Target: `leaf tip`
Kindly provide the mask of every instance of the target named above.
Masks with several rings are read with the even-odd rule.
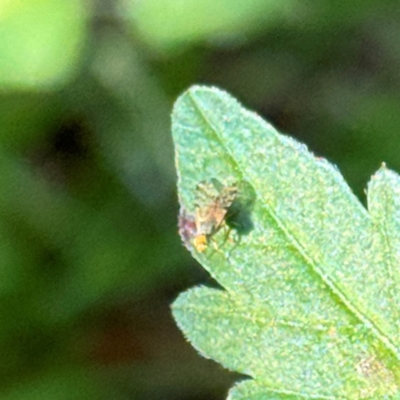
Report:
[[[391,178],[389,177],[397,176],[397,175],[394,171],[387,167],[387,164],[384,162],[383,161],[380,167],[375,173],[372,177],[372,179]]]
[[[368,184],[367,192],[369,197],[372,193],[380,190],[384,187],[393,189],[395,187],[400,187],[400,176],[396,172],[392,170],[387,167],[386,163],[383,162],[379,169],[373,174]],[[372,200],[369,198],[369,202]]]

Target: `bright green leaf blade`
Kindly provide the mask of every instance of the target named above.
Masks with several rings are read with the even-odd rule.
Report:
[[[377,358],[375,350],[379,345],[364,326],[358,326],[348,317],[344,316],[341,325],[316,324],[299,317],[285,318],[271,314],[269,309],[251,300],[239,302],[234,293],[205,288],[199,288],[191,290],[180,296],[174,305],[174,315],[181,329],[186,332],[201,354],[212,357],[228,368],[255,377],[252,390],[267,393],[285,393],[300,396],[304,395],[324,398],[356,396],[361,393],[390,393],[397,387],[393,374],[383,364],[376,362],[380,369],[380,378],[369,379],[360,372],[362,363]]]
[[[390,277],[387,281],[387,287],[391,289],[392,294],[391,301],[395,310],[400,310],[400,298],[397,294],[400,286],[400,179],[399,175],[383,166],[372,178],[368,186],[368,207],[372,220],[376,227],[378,234],[382,235],[384,243],[382,247],[382,259],[387,265]],[[395,325],[400,331],[400,318],[395,321]]]
[[[173,129],[179,180],[178,187],[181,205],[189,214],[194,215],[195,187],[201,181],[216,178],[223,182],[247,182],[254,191],[256,198],[251,217],[254,227],[248,235],[242,235],[239,243],[223,242],[223,232],[215,234],[216,252],[210,249],[203,254],[193,251],[194,255],[235,300],[238,305],[253,304],[268,313],[273,324],[277,321],[285,321],[298,327],[299,332],[316,329],[335,333],[343,345],[344,353],[329,362],[329,368],[340,371],[344,359],[349,358],[351,366],[343,372],[343,381],[328,383],[332,377],[320,365],[320,361],[331,346],[329,334],[322,335],[317,349],[310,360],[302,359],[301,349],[292,353],[298,364],[298,371],[316,367],[321,379],[311,380],[304,393],[304,378],[294,369],[288,369],[287,381],[282,380],[278,390],[300,392],[314,396],[327,393],[357,397],[364,389],[369,393],[394,390],[392,379],[378,377],[369,381],[385,381],[382,385],[375,382],[366,389],[357,384],[348,384],[365,378],[357,368],[356,360],[375,359],[389,375],[381,360],[383,348],[398,359],[399,332],[397,326],[399,311],[393,302],[394,286],[386,284],[391,278],[390,268],[382,257],[384,238],[376,233],[375,227],[366,211],[351,192],[338,171],[324,160],[315,158],[304,146],[285,136],[280,135],[256,115],[242,108],[232,97],[216,89],[194,87],[180,97],[175,106],[173,116]],[[221,353],[215,343],[216,332],[208,324],[204,334],[207,350],[201,350],[204,344],[198,333],[200,321],[183,323],[189,310],[181,307],[181,311],[175,314],[181,326],[194,345],[209,357],[215,358],[230,368],[251,374],[261,382],[267,379],[244,358],[243,365],[236,366],[234,357]],[[290,346],[296,336],[292,331],[281,336],[282,346]],[[361,335],[360,347],[347,341]],[[278,363],[272,354],[269,363]],[[213,325],[218,331],[218,321],[214,321]],[[315,342],[308,337],[308,346]],[[230,334],[234,336],[238,333],[233,329]],[[353,326],[347,333],[345,326]],[[220,311],[222,319],[224,307]]]
[[[244,35],[259,29],[265,29],[266,25],[295,13],[300,4],[295,0],[287,0],[280,2],[269,0],[248,0],[244,2],[238,1],[233,2],[229,0],[187,0],[183,1],[169,0],[150,0],[139,2],[133,0],[126,2],[127,10],[140,33],[152,46],[164,48],[202,40],[221,38],[230,39],[244,39]]]
[[[85,15],[82,0],[23,0],[21,1],[3,1],[0,6],[0,87],[7,88],[41,87],[63,82],[69,78],[76,68],[84,38],[85,24]]]
[[[292,394],[276,393],[266,393],[265,388],[260,387],[257,383],[251,380],[245,380],[247,381],[240,382],[231,389],[228,396],[228,400],[244,400],[242,399],[251,400],[295,400],[299,398],[298,396]],[[314,398],[314,400],[320,400],[324,399],[320,397],[318,398]]]

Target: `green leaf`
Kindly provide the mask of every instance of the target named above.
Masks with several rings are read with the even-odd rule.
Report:
[[[254,191],[254,205],[247,211],[251,228],[246,233],[234,228],[228,235],[224,227],[211,237],[205,253],[199,253],[188,243],[193,255],[225,289],[220,290],[203,287],[192,289],[181,295],[173,305],[173,314],[180,328],[200,353],[219,362],[226,367],[252,377],[231,390],[229,399],[295,399],[299,398],[338,399],[379,398],[398,394],[400,356],[398,275],[400,234],[397,226],[400,222],[399,202],[400,182],[397,175],[383,167],[371,181],[368,192],[370,215],[363,207],[348,187],[336,167],[309,152],[307,148],[290,137],[282,135],[257,115],[245,109],[231,96],[215,88],[192,87],[177,100],[172,116],[178,178],[178,190],[181,206],[189,217],[195,216],[196,185],[203,180],[217,179],[226,185],[232,182],[243,182]]]
[[[81,0],[23,0],[19,1],[3,0],[0,5],[0,87],[7,88],[45,87],[55,84],[59,84],[70,78],[76,67],[81,51],[85,28],[85,14]]]
[[[146,41],[156,47],[164,48],[180,46],[185,43],[196,42],[204,40],[219,39],[244,40],[247,34],[258,29],[265,29],[266,24],[271,24],[291,14],[295,15],[299,4],[296,0],[287,0],[280,2],[269,0],[248,0],[244,2],[240,1],[233,2],[229,0],[187,0],[183,1],[167,0],[148,0],[143,2],[131,1],[126,2],[126,9],[135,24],[135,27]]]

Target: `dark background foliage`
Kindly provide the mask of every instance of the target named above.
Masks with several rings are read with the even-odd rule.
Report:
[[[128,0],[91,2],[84,0],[3,0],[0,4],[0,396],[5,399],[145,399],[166,400],[223,399],[235,375],[202,358],[187,344],[171,318],[169,305],[181,290],[209,279],[181,244],[177,232],[177,203],[172,141],[170,131],[170,110],[177,96],[194,83],[220,86],[272,122],[276,126],[307,144],[314,153],[336,163],[357,195],[365,202],[364,188],[370,176],[384,160],[390,168],[400,172],[400,7],[396,2],[372,0],[337,2],[326,0],[302,2],[297,1],[249,0],[241,3],[228,0]]]

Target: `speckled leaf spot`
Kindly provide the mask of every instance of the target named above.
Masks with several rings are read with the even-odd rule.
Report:
[[[184,93],[176,102],[172,117],[172,127],[178,176],[178,192],[181,205],[194,217],[196,230],[219,239],[218,227],[223,223],[246,227],[243,239],[234,246],[222,246],[215,256],[194,250],[192,254],[225,290],[197,286],[180,295],[173,305],[173,315],[184,334],[200,354],[248,377],[235,385],[228,394],[229,400],[307,399],[400,399],[400,177],[383,165],[368,184],[368,211],[355,197],[336,167],[325,160],[314,156],[306,147],[288,136],[282,135],[256,114],[245,109],[231,96],[219,89],[195,86]],[[209,177],[232,177],[232,182],[246,182],[245,191],[240,185],[233,201],[228,207],[222,200],[217,186],[211,202],[198,204],[195,188],[199,182],[209,181]],[[238,212],[233,221],[228,217],[232,208]],[[219,213],[206,209],[212,204],[216,205]],[[223,187],[232,186],[224,181]]]
[[[195,217],[189,214],[185,208],[181,206],[178,218],[178,231],[181,238],[182,242],[186,248],[190,251],[193,246],[193,241],[196,235],[196,226]]]
[[[214,234],[218,232],[225,223],[225,219],[229,209],[236,197],[239,189],[235,186],[222,186],[215,178],[208,182],[204,180],[197,185],[197,197],[195,213],[196,234],[193,241],[195,249],[199,252],[203,252],[207,247],[210,239]]]

